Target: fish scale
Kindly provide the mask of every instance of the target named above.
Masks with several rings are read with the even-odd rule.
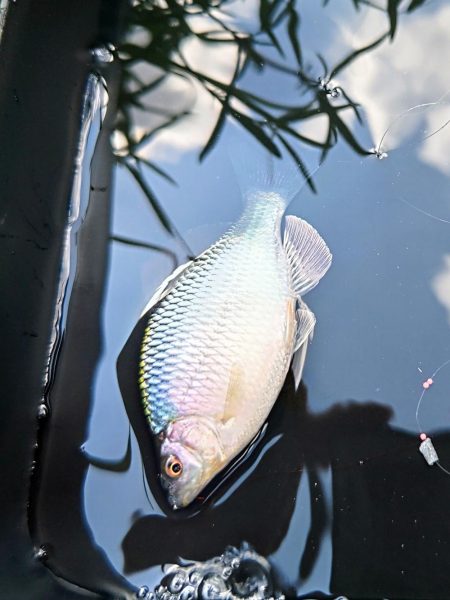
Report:
[[[143,343],[141,370],[141,386],[153,433],[158,434],[177,416],[194,412],[219,416],[224,410],[223,403],[217,401],[216,392],[220,390],[225,394],[229,383],[229,372],[237,353],[246,347],[245,338],[252,339],[256,345],[262,343],[267,333],[254,313],[256,299],[263,291],[264,301],[258,308],[271,312],[271,304],[279,302],[279,291],[273,293],[274,273],[268,273],[266,290],[263,276],[254,277],[255,270],[267,270],[272,257],[272,266],[276,271],[277,255],[272,251],[277,239],[273,234],[274,224],[278,217],[279,207],[273,205],[271,222],[246,233],[237,226],[193,263],[180,278],[178,283],[156,307],[150,316]],[[161,352],[161,347],[178,349],[178,360],[160,362],[167,356]],[[161,394],[162,381],[173,382],[171,393]],[[162,370],[157,377],[149,378],[156,363]],[[260,373],[262,368],[250,360],[249,369]],[[263,406],[256,414],[267,413],[267,406]],[[185,299],[180,305],[180,291]],[[288,292],[286,279],[284,293]]]
[[[281,220],[288,198],[272,192],[253,192],[247,196],[247,206],[240,220],[214,244],[195,260],[175,272],[160,289],[151,303],[141,349],[139,382],[146,417],[153,435],[160,436],[162,457],[171,462],[175,452],[186,454],[178,499],[174,497],[175,482],[167,480],[173,505],[186,505],[205,484],[252,440],[265,421],[282,386],[294,352],[306,343],[315,321],[314,317],[296,292],[296,287],[306,290],[314,286],[328,267],[331,255],[316,231],[300,219],[291,227],[289,239],[282,244],[280,232]],[[294,249],[306,247],[304,264],[299,264]],[[301,371],[304,351],[296,363],[297,376]],[[189,479],[189,471],[197,474]]]

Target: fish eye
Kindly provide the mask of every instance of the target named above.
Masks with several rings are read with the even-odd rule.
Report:
[[[177,478],[181,475],[183,468],[181,461],[175,456],[170,456],[167,460],[165,466],[165,471],[168,476],[172,478]]]

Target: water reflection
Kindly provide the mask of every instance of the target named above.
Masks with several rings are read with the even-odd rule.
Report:
[[[448,95],[449,89],[448,82],[443,77],[439,58],[442,52],[447,53],[450,47],[450,43],[446,34],[450,19],[450,8],[447,2],[429,2],[429,8],[402,16],[396,36],[390,44],[383,44],[373,53],[362,55],[340,74],[340,80],[347,89],[351,89],[355,100],[363,107],[365,120],[377,144],[389,127],[383,146],[387,152],[413,144],[419,151],[420,158],[426,163],[448,174],[449,168],[444,149],[448,143],[450,131],[443,132],[433,140],[424,138],[450,120],[450,111]],[[362,20],[350,17],[345,24],[347,35],[356,44],[363,43],[375,28],[382,29],[385,17],[382,12],[375,12],[370,17]],[[340,46],[338,41],[332,45],[331,52],[334,45]],[[412,107],[420,107],[410,113]],[[396,81],[396,85],[387,83]]]
[[[9,7],[10,3],[10,0],[0,0],[0,42],[2,37],[5,25]]]
[[[115,173],[115,193],[111,228],[104,214],[100,229],[94,222],[102,203],[91,204],[79,249],[81,260],[73,289],[64,344],[51,396],[55,409],[46,481],[39,542],[51,541],[50,564],[66,578],[115,595],[125,579],[108,586],[108,570],[126,575],[127,585],[156,585],[162,577],[160,564],[180,559],[207,560],[222,553],[226,545],[247,541],[274,565],[276,576],[289,595],[345,594],[354,597],[445,598],[448,588],[449,534],[446,517],[450,479],[425,463],[419,453],[414,414],[424,372],[431,372],[450,355],[447,291],[449,246],[448,173],[443,145],[448,129],[424,141],[422,130],[446,119],[446,111],[429,124],[430,111],[391,131],[386,161],[366,155],[396,116],[419,102],[439,99],[447,86],[432,57],[447,51],[448,39],[440,35],[436,44],[430,34],[449,18],[443,2],[389,3],[389,12],[378,10],[366,2],[327,2],[325,9],[314,0],[292,7],[274,31],[287,59],[282,58],[268,32],[249,28],[255,15],[249,8],[245,18],[227,17],[224,22],[234,29],[256,31],[249,41],[210,42],[192,33],[181,18],[166,41],[169,75],[119,54],[126,70],[121,96],[122,140],[115,139],[120,161]],[[199,507],[176,516],[168,509],[159,487],[152,445],[140,407],[136,371],[140,313],[157,286],[191,250],[195,254],[218,237],[217,224],[234,221],[242,206],[222,141],[229,133],[228,117],[238,122],[243,139],[252,136],[268,149],[287,138],[309,173],[327,152],[327,160],[313,177],[317,194],[307,187],[288,209],[316,225],[333,249],[335,265],[312,300],[319,322],[304,374],[305,385],[296,396],[289,378],[255,450]],[[448,423],[448,401],[443,387],[435,390],[423,416],[428,432]],[[218,123],[220,135],[211,138],[233,75],[239,43],[245,52],[265,53],[263,68],[253,57],[228,91],[227,118]],[[450,436],[447,430],[432,436],[443,464],[450,465]],[[146,49],[152,41],[136,20],[130,44]],[[207,3],[192,3],[209,28],[217,7]],[[188,71],[179,76],[173,44],[188,60]],[[243,107],[239,89],[270,117]],[[294,8],[299,16],[297,51],[291,38]],[[209,139],[210,143],[202,165],[197,156]],[[143,81],[131,83],[137,62]],[[73,564],[72,555],[91,557],[83,564]],[[141,20],[152,5],[138,3]],[[128,85],[141,107],[126,96]],[[183,241],[191,229],[189,251]],[[67,530],[75,547],[67,549]],[[245,116],[235,120],[231,108]],[[219,95],[214,101],[205,85]],[[101,280],[108,273],[104,296]],[[200,81],[189,70],[200,69]],[[420,60],[410,48],[420,47]],[[147,85],[164,76],[152,90]],[[104,247],[109,243],[108,268]],[[442,219],[431,218],[413,206]]]
[[[431,282],[432,289],[437,299],[447,310],[447,319],[450,324],[450,254],[446,254],[443,258],[441,269],[435,275]]]
[[[156,173],[170,181],[174,180],[160,165],[160,159],[169,156],[163,145],[170,146],[171,161],[175,150],[186,150],[201,146],[199,157],[202,161],[215,146],[228,121],[236,122],[270,152],[279,155],[282,150],[297,163],[309,186],[315,190],[299,142],[320,150],[322,158],[342,138],[357,154],[366,155],[371,152],[357,141],[357,137],[348,125],[348,113],[361,120],[357,107],[342,86],[333,86],[331,78],[339,75],[358,58],[394,36],[397,24],[397,7],[389,11],[386,27],[377,38],[354,49],[329,66],[320,51],[313,60],[304,58],[302,20],[304,8],[291,1],[282,5],[265,0],[251,3],[252,19],[242,17],[243,3],[230,3],[225,1],[157,4],[143,0],[135,4],[130,14],[128,38],[116,51],[122,67],[122,85],[119,100],[119,116],[114,140],[118,159],[128,170],[153,207],[166,231],[177,233],[149,183],[148,176]],[[288,93],[288,102],[280,100],[280,88]],[[274,82],[278,93],[274,95],[272,89]],[[307,126],[312,119],[315,128]]]
[[[205,562],[212,554],[219,554],[227,543],[236,544],[245,539],[263,556],[277,555],[274,563],[282,566],[277,576],[285,589],[303,590],[319,559],[329,570],[320,572],[321,589],[366,598],[366,589],[375,590],[381,595],[386,588],[377,583],[387,576],[389,589],[403,590],[405,573],[412,590],[425,590],[431,576],[435,578],[436,599],[449,582],[441,569],[448,555],[443,549],[446,544],[443,523],[436,521],[436,515],[442,514],[450,489],[450,479],[428,469],[418,451],[418,437],[391,427],[392,408],[375,403],[356,403],[336,404],[324,414],[314,415],[307,408],[306,390],[303,386],[295,393],[292,381],[288,380],[272,412],[258,450],[222,485],[200,510],[194,509],[180,516],[164,508],[164,499],[157,482],[158,463],[150,449],[146,422],[136,407],[139,396],[137,384],[129,373],[144,322],[137,326],[118,361],[119,378],[130,419],[139,441],[152,494],[165,513],[136,515],[122,543],[125,573],[142,572],[153,565],[177,562],[177,556]],[[292,529],[296,500],[302,475],[308,475],[310,511],[304,505],[300,507],[302,525]],[[443,554],[435,552],[436,566],[423,563],[430,541],[439,531]],[[332,467],[332,503],[326,503],[320,471]],[[450,435],[434,436],[444,459],[450,459]],[[332,536],[333,555],[328,563],[323,561],[322,547],[328,534]],[[296,575],[286,578],[286,567],[294,557]],[[357,578],[351,564],[360,564]],[[429,501],[434,506],[431,512],[426,508]],[[336,547],[346,556],[344,562]],[[288,535],[291,541],[287,546],[284,541]],[[413,541],[408,530],[413,527]],[[386,555],[390,566],[386,572]]]

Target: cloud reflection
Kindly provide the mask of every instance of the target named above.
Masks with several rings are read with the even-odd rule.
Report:
[[[446,254],[444,257],[444,263],[442,268],[436,276],[432,279],[431,286],[434,293],[439,302],[444,306],[447,311],[448,321],[450,325],[450,254]]]
[[[341,74],[339,83],[349,90],[364,109],[366,120],[376,145],[387,130],[382,147],[387,151],[409,144],[419,147],[418,154],[422,161],[448,175],[450,171],[448,152],[450,128],[445,128],[431,137],[425,138],[436,131],[450,119],[450,104],[448,94],[450,87],[448,80],[443,75],[443,56],[450,54],[450,38],[448,34],[450,26],[450,5],[435,2],[428,12],[422,11],[404,15],[393,42],[381,45],[371,53],[362,56]],[[363,22],[353,35],[354,43],[361,44],[368,40],[377,20],[383,20],[383,14],[373,11]],[[415,109],[404,115],[405,111],[423,104],[429,105]]]

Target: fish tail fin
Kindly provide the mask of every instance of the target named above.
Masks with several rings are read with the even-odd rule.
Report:
[[[302,164],[301,168],[291,157],[276,157],[266,149],[248,142],[243,142],[241,138],[229,146],[229,155],[237,181],[243,197],[246,202],[260,194],[266,197],[274,194],[281,197],[286,207],[300,191],[318,168],[314,169],[309,174]]]

